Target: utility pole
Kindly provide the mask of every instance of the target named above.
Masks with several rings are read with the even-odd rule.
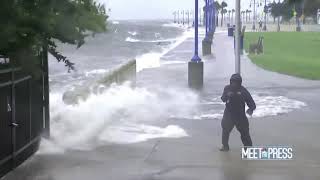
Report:
[[[239,74],[241,73],[240,53],[240,45],[241,27],[241,16],[240,11],[241,7],[240,0],[236,0],[236,10],[235,15],[236,21],[235,38],[235,72]]]

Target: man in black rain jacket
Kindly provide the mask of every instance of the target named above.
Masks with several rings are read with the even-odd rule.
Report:
[[[233,74],[230,80],[230,85],[225,86],[222,98],[221,96],[222,101],[226,103],[226,106],[221,124],[222,126],[222,142],[223,146],[219,151],[229,151],[229,145],[228,143],[230,134],[235,125],[240,134],[242,142],[244,146],[252,146],[252,142],[249,131],[249,123],[247,118],[246,113],[252,117],[253,112],[256,108],[256,105],[250,93],[246,88],[242,86],[242,77],[238,74]],[[245,107],[246,103],[249,108],[245,113]]]

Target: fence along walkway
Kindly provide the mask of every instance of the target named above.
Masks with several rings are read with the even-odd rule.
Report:
[[[43,85],[45,84],[44,77],[44,73],[41,73],[40,78],[33,78],[30,74],[23,72],[22,68],[17,67],[13,67],[4,60],[0,66],[0,140],[0,178],[13,169],[20,165],[25,160],[32,155],[38,150],[41,135],[48,127],[45,110],[48,110],[48,102],[45,97],[47,97],[48,93],[44,92],[49,90]]]

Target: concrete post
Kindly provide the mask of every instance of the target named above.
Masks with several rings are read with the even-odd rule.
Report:
[[[47,44],[43,46],[42,58],[43,72],[43,87],[44,105],[44,127],[44,137],[49,138],[50,136],[50,111],[49,106],[50,108],[49,95],[49,80],[48,61],[48,49]]]
[[[198,35],[199,17],[198,10],[199,12],[198,0],[195,0],[195,21],[194,25],[195,29],[195,44],[194,55],[190,62],[188,64],[188,81],[189,87],[196,89],[201,89],[203,86],[203,63],[201,60],[201,59],[198,54]]]

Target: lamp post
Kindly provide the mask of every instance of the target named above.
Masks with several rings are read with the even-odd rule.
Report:
[[[198,15],[199,7],[198,0],[195,0],[195,11],[194,15],[195,17],[195,21],[194,25],[195,31],[194,44],[195,42],[194,51],[194,55],[191,60],[188,64],[188,81],[189,87],[196,89],[201,89],[203,86],[203,63],[201,60],[201,59],[198,54],[198,39],[199,13]]]
[[[240,36],[241,30],[241,13],[240,11],[241,7],[240,0],[236,0],[236,5],[235,18],[236,22],[235,37],[235,73],[236,73],[240,74],[241,72],[240,53]]]
[[[215,2],[216,1],[212,0],[212,13],[211,11],[212,18],[211,23],[212,21],[212,29],[213,33],[215,33],[216,25],[217,25],[216,22],[216,16],[215,18],[216,14],[216,9]]]
[[[198,30],[199,24],[199,20],[198,16],[199,18],[198,10],[199,12],[198,0],[195,0],[195,37],[194,41],[195,39],[194,54],[194,58],[193,56],[192,61],[196,62],[201,61],[200,57],[198,55]]]
[[[209,0],[205,0],[205,13],[204,11],[205,15],[205,22],[206,36],[205,38],[207,38],[207,37],[209,30],[210,15],[209,14]]]

